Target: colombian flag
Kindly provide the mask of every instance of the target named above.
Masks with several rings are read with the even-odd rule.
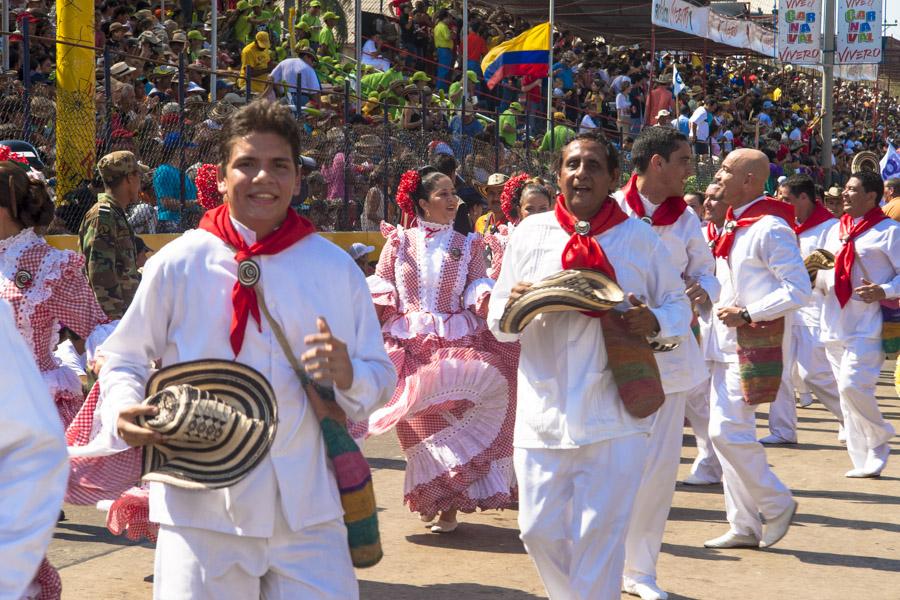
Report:
[[[548,73],[548,66],[550,46],[550,24],[547,22],[534,27],[514,38],[500,44],[489,51],[483,59],[481,65],[489,88],[493,88],[505,77],[531,75],[537,77],[546,77]]]

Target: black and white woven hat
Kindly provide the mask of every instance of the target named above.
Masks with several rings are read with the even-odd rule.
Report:
[[[148,381],[144,405],[155,406],[160,410],[156,416],[140,416],[136,423],[167,436],[166,442],[144,448],[142,478],[146,481],[155,481],[190,489],[213,489],[235,485],[259,464],[269,450],[276,432],[277,406],[272,388],[264,376],[250,367],[236,362],[221,360],[202,360],[176,364],[158,371]]]
[[[587,269],[568,269],[554,274],[534,284],[530,289],[514,302],[507,306],[500,320],[500,330],[507,333],[520,333],[532,319],[540,313],[568,311],[599,312],[609,310],[624,301],[625,295],[617,283],[602,273]]]

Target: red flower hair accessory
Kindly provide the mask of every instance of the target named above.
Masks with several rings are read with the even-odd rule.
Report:
[[[515,222],[519,220],[518,210],[514,210],[514,203],[518,203],[521,192],[525,184],[531,176],[524,172],[507,180],[505,183],[500,196],[501,208],[507,219],[511,222]]]
[[[208,210],[215,208],[223,203],[223,196],[219,193],[217,185],[217,179],[218,169],[216,165],[207,163],[200,166],[195,177],[195,183],[197,190],[198,203],[205,209]]]
[[[0,145],[0,161],[10,161],[17,162],[29,167],[30,165],[26,157],[19,153],[13,152],[8,146]]]
[[[421,177],[416,170],[408,170],[402,175],[398,184],[395,198],[398,206],[404,214],[414,217],[415,213],[413,195],[418,188],[421,182]]]

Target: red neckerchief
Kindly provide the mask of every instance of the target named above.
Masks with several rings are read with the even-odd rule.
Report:
[[[833,215],[820,203],[816,201],[814,210],[803,224],[795,225],[794,230],[797,235],[799,235],[833,218]]]
[[[715,224],[710,220],[706,225],[707,238],[710,249],[712,250],[715,246],[717,242],[720,234]]]
[[[586,268],[602,272],[615,281],[616,277],[615,271],[595,237],[621,223],[629,218],[612,197],[607,197],[598,212],[588,222],[579,220],[567,210],[564,197],[561,193],[557,198],[555,214],[562,229],[571,236],[563,250],[561,263],[564,269]]]
[[[239,353],[243,342],[246,326],[251,314],[261,331],[259,307],[254,285],[259,278],[259,267],[250,260],[253,256],[277,254],[315,231],[315,226],[309,221],[299,216],[292,210],[288,210],[285,219],[277,229],[262,239],[249,246],[235,228],[231,220],[228,205],[224,204],[205,213],[199,224],[199,228],[208,231],[222,240],[237,251],[234,257],[238,264],[238,280],[234,285],[232,292],[233,313],[230,331],[230,343],[236,357]]]
[[[745,210],[740,219],[735,220],[733,210],[730,206],[727,210],[725,225],[713,250],[714,257],[728,259],[738,229],[751,226],[762,218],[769,215],[782,218],[788,226],[793,227],[795,220],[793,207],[789,204],[769,197],[765,197]]]
[[[853,224],[853,217],[847,214],[842,215],[840,219],[840,238],[844,244],[835,259],[835,282],[834,286],[836,295],[842,308],[846,305],[852,295],[851,272],[856,256],[854,240],[860,235],[883,220],[888,219],[879,206],[875,206],[862,217],[859,222]]]
[[[638,174],[633,174],[629,181],[622,189],[625,201],[638,218],[653,226],[665,226],[674,224],[688,207],[682,196],[672,196],[665,199],[656,209],[652,217],[647,217],[644,205],[637,187]]]

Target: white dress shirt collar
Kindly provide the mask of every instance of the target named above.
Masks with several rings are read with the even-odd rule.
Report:
[[[743,213],[752,206],[760,201],[765,199],[765,194],[757,198],[749,203],[737,209],[734,209],[733,213],[735,218],[740,218]]]

